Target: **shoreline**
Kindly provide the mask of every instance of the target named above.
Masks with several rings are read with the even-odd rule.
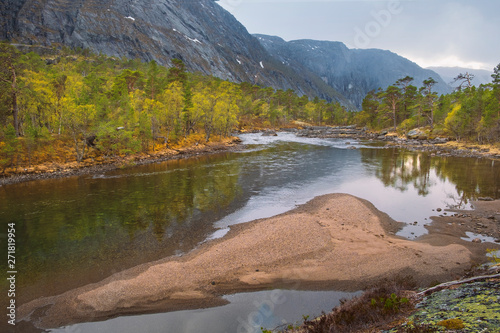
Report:
[[[178,149],[167,149],[157,152],[144,153],[123,157],[112,157],[106,162],[83,163],[71,162],[62,165],[57,163],[48,163],[33,166],[30,171],[13,172],[9,175],[0,175],[0,186],[16,184],[38,180],[53,179],[84,175],[110,171],[122,168],[188,158],[200,155],[208,155],[216,153],[238,151],[244,149],[239,138],[235,136],[226,140]],[[304,129],[290,128],[285,128],[278,130],[261,130],[242,132],[246,133],[257,132],[266,135],[274,135],[280,132],[294,133],[298,136],[310,138],[338,138],[358,140],[368,140],[387,144],[384,148],[391,147],[430,153],[434,156],[448,157],[449,156],[475,158],[488,158],[494,160],[500,160],[500,149],[490,145],[485,145],[462,143],[458,143],[454,141],[410,139],[405,137],[398,136],[392,133],[381,135],[377,133],[369,133],[364,130],[355,129],[351,126],[325,127],[319,127],[311,126]]]
[[[299,136],[309,138],[339,138],[363,140],[386,143],[386,147],[403,148],[413,151],[428,152],[437,156],[445,157],[449,156],[479,158],[487,158],[495,160],[500,160],[500,144],[484,144],[454,141],[442,137],[430,138],[426,136],[422,137],[410,137],[387,131],[376,132],[372,132],[352,126],[338,126],[334,127],[322,126],[309,126],[299,130],[291,130]]]
[[[158,152],[145,154],[139,154],[123,157],[114,157],[103,163],[88,164],[72,162],[61,165],[56,163],[34,166],[32,172],[18,172],[8,176],[0,176],[0,186],[18,184],[32,181],[50,179],[56,179],[75,176],[94,174],[115,170],[127,167],[157,163],[173,160],[185,159],[197,156],[208,155],[225,152],[237,151],[242,149],[239,138],[233,137],[225,141],[212,143],[173,150],[163,150]],[[50,170],[44,172],[36,169],[45,168]]]
[[[224,304],[220,296],[236,292],[254,291],[275,287],[316,290],[334,289],[340,291],[359,290],[379,280],[396,275],[412,275],[420,286],[426,286],[435,281],[443,281],[462,276],[474,262],[486,260],[485,251],[488,245],[467,242],[460,239],[461,231],[429,234],[421,240],[411,241],[393,235],[402,226],[367,201],[345,194],[331,194],[318,197],[286,213],[273,217],[232,226],[230,232],[222,238],[208,242],[182,257],[171,257],[138,266],[116,274],[100,282],[74,289],[60,295],[36,299],[19,307],[19,318],[41,328],[53,328],[86,321],[98,321],[122,315],[172,311],[184,309],[205,307]],[[498,210],[499,201],[481,204],[480,210],[491,205]],[[440,224],[447,225],[446,219]]]

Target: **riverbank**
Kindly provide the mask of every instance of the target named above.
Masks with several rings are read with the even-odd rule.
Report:
[[[210,142],[203,144],[196,144],[191,146],[175,149],[164,149],[146,154],[144,153],[124,156],[89,158],[79,163],[75,161],[66,163],[45,163],[32,166],[28,168],[14,168],[8,169],[6,173],[0,176],[0,186],[44,179],[51,179],[90,174],[94,174],[129,167],[178,159],[190,158],[194,156],[233,151],[240,149],[240,139],[236,137],[229,137],[216,142]]]
[[[154,152],[124,156],[88,158],[79,163],[75,161],[66,163],[49,162],[24,168],[10,168],[0,175],[0,186],[25,182],[35,180],[60,178],[79,175],[100,173],[126,167],[161,162],[169,160],[186,158],[225,151],[233,151],[245,148],[238,144],[242,141],[236,137],[231,137],[219,141],[193,145],[176,149],[164,149]],[[493,145],[484,145],[461,143],[440,138],[434,139],[413,139],[393,133],[381,132],[383,133],[370,132],[365,129],[352,126],[309,126],[303,122],[291,127],[278,130],[260,129],[252,131],[268,135],[279,136],[279,131],[290,132],[300,137],[317,138],[340,138],[358,140],[367,140],[384,143],[388,147],[402,148],[414,151],[425,151],[437,156],[454,156],[478,158],[487,158],[500,161],[500,147]]]
[[[281,288],[354,291],[362,289],[378,280],[398,275],[402,276],[411,275],[419,285],[425,287],[434,282],[458,278],[474,264],[486,260],[485,253],[492,244],[467,242],[461,239],[463,232],[431,233],[418,241],[410,241],[394,235],[402,225],[376,209],[372,204],[364,200],[346,194],[333,194],[319,197],[287,213],[273,217],[233,226],[225,237],[202,244],[199,248],[182,257],[172,257],[139,266],[116,274],[100,282],[72,290],[60,295],[41,298],[19,306],[18,313],[20,320],[28,321],[41,328],[53,328],[79,322],[103,320],[112,317],[134,313],[163,312],[225,304],[221,295],[242,291],[260,290],[268,288]],[[499,201],[485,203],[489,208],[498,211]]]
[[[500,160],[500,144],[483,144],[452,141],[445,137],[437,137],[431,138],[429,134],[422,130],[415,130],[411,131],[406,135],[401,135],[395,132],[383,131],[377,132],[369,131],[364,128],[359,128],[355,126],[305,126],[300,129],[291,129],[298,136],[312,138],[340,138],[359,139],[382,142],[388,147],[402,148],[414,151],[425,151],[437,156],[457,156],[462,157],[485,158]]]

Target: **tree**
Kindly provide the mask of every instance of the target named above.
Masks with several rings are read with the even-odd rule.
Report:
[[[423,88],[422,86],[421,91],[425,97],[425,101],[429,115],[429,119],[431,128],[435,127],[434,126],[434,104],[437,97],[437,95],[432,91],[432,87],[438,82],[431,77],[427,78],[429,79],[423,81]]]
[[[401,97],[401,93],[400,89],[395,86],[389,86],[386,90],[382,95],[383,98],[387,105],[389,105],[392,111],[392,114],[394,129],[395,132],[397,128],[397,105]]]
[[[13,118],[13,126],[17,137],[21,135],[20,129],[18,97],[19,96],[20,90],[18,83],[18,77],[21,67],[19,62],[21,54],[15,47],[2,41],[0,44],[0,91],[3,96],[8,96],[10,108],[10,113]]]
[[[181,118],[184,102],[182,92],[182,85],[177,82],[172,82],[158,97],[159,100],[164,106],[163,112],[160,112],[159,119],[164,135],[165,135],[164,140],[168,148],[168,141],[173,130],[175,136],[179,135],[181,128]]]
[[[148,95],[150,99],[154,100],[159,93],[166,87],[167,81],[166,73],[163,69],[163,67],[159,66],[155,61],[151,61],[148,65],[147,78],[146,76],[145,91],[147,95]]]
[[[498,86],[500,85],[500,64],[498,64],[494,69],[494,73],[491,75],[492,79],[492,81],[493,85]]]
[[[403,78],[396,81],[395,85],[400,88],[402,95],[403,110],[399,112],[401,112],[401,119],[406,120],[410,115],[409,109],[414,102],[416,97],[417,91],[416,87],[410,84],[414,79],[413,77],[407,76]]]
[[[10,123],[2,132],[2,128],[0,128],[0,167],[2,167],[2,173],[4,173],[6,168],[12,166],[14,162],[14,159],[17,153],[19,148],[19,144],[17,136],[14,127]]]
[[[375,124],[378,119],[378,115],[380,103],[379,92],[373,91],[369,91],[363,100],[362,105],[362,112],[357,116],[357,120],[360,125],[367,125],[372,127],[376,127]]]
[[[471,89],[473,85],[472,84],[472,80],[474,79],[475,75],[467,72],[464,74],[460,73],[457,77],[455,77],[452,83],[456,83],[459,82],[459,84],[457,88],[455,88],[459,91],[461,91],[464,87],[470,92]]]
[[[498,64],[494,69],[494,73],[491,75],[492,79],[493,90],[499,105],[500,107],[500,64]],[[499,123],[500,121],[500,109],[499,107],[498,115]]]
[[[65,93],[67,76],[63,74],[61,75],[57,75],[51,82],[52,85],[55,91],[55,95],[57,99],[56,106],[56,113],[59,113],[59,123],[58,134],[61,134],[62,124],[62,119],[63,115],[62,110],[60,107],[60,102]]]
[[[178,59],[173,59],[172,61],[173,65],[174,66],[169,69],[167,78],[169,83],[176,82],[176,81],[185,84],[187,80],[187,75],[185,65],[182,60]]]

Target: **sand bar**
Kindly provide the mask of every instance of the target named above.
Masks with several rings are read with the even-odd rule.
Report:
[[[233,292],[274,288],[358,290],[380,279],[397,275],[410,275],[424,287],[432,281],[442,281],[459,277],[465,270],[469,269],[472,261],[484,256],[486,245],[460,241],[459,235],[445,234],[432,234],[418,241],[410,241],[393,235],[402,225],[378,210],[370,202],[345,194],[331,194],[315,198],[291,211],[274,217],[233,226],[228,234],[221,239],[208,242],[183,257],[172,257],[146,264],[115,274],[100,282],[72,290],[57,296],[40,298],[23,305],[18,309],[18,317],[42,328],[53,328],[80,322],[101,320],[125,314],[161,312],[223,304],[221,295]]]

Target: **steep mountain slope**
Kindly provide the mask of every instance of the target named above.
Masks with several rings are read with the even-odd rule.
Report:
[[[439,74],[445,82],[449,84],[454,87],[458,86],[458,84],[453,84],[454,79],[460,74],[470,73],[474,75],[474,79],[472,80],[472,84],[477,87],[483,84],[487,84],[492,82],[492,77],[493,71],[472,69],[468,68],[456,67],[429,67],[428,69],[432,70]]]
[[[155,60],[162,65],[170,65],[173,58],[182,59],[189,70],[196,71],[237,82],[245,81],[265,86],[271,86],[278,89],[293,89],[298,93],[339,101],[345,105],[349,104],[344,97],[310,73],[298,73],[272,58],[256,39],[233,16],[212,0],[185,1],[181,0],[4,0],[1,5],[2,15],[0,38],[23,44],[61,45],[88,48],[96,52],[119,57],[138,58],[145,61]]]
[[[345,96],[359,108],[363,99],[370,90],[381,88],[384,89],[388,86],[395,83],[398,79],[408,76],[414,77],[414,85],[421,86],[422,81],[432,77],[438,82],[433,89],[441,94],[451,92],[451,88],[444,82],[438,74],[430,70],[424,69],[409,60],[389,51],[374,49],[350,49],[340,42],[305,40],[299,40],[287,42],[278,37],[263,35],[255,35],[270,54],[291,67],[302,66],[319,76],[327,83]]]

